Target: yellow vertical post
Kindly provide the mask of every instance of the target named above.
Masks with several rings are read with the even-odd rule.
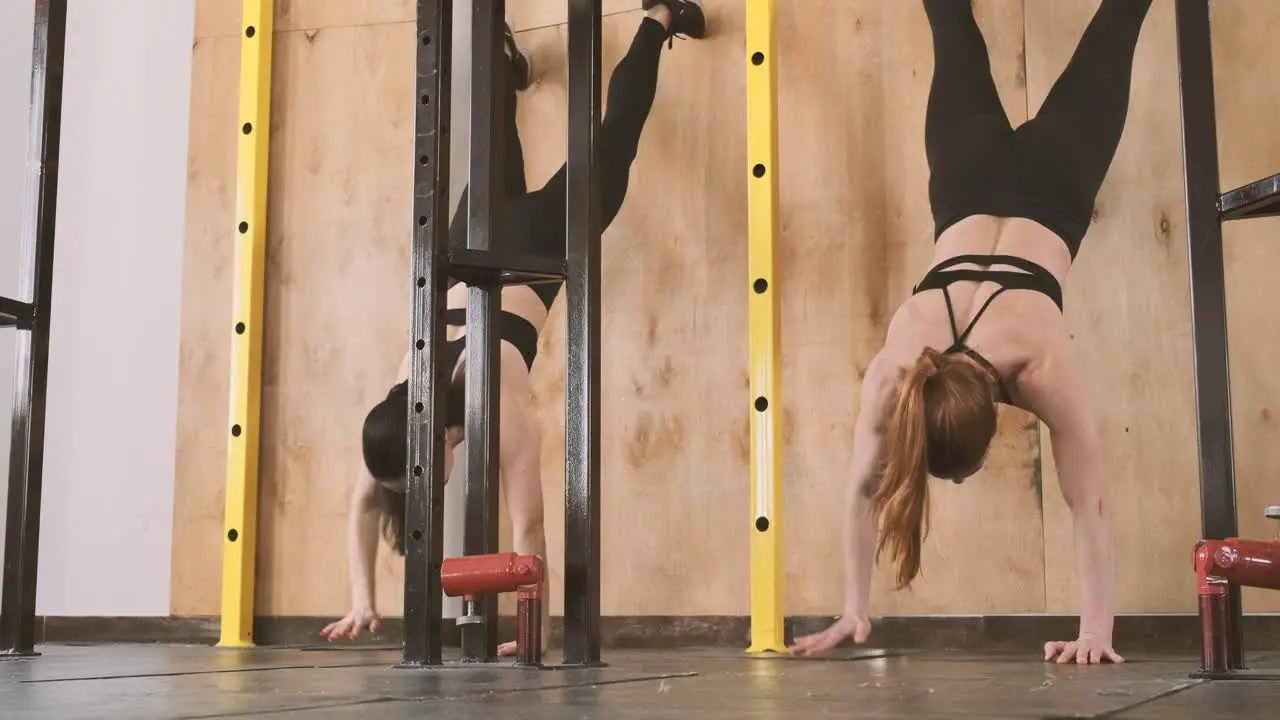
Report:
[[[747,104],[749,239],[749,351],[750,355],[752,519],[751,538],[751,642],[748,652],[785,651],[783,616],[783,585],[781,527],[781,369],[779,300],[775,280],[776,243],[778,234],[777,127],[777,75],[775,21],[775,0],[746,0]]]
[[[235,228],[235,267],[231,361],[230,404],[224,532],[220,647],[252,647],[256,550],[263,303],[264,288],[274,0],[243,0],[239,97],[238,158]]]

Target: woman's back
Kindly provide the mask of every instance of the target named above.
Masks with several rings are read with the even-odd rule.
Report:
[[[1011,289],[1001,293],[1002,284],[995,280],[956,280],[943,290],[926,290],[913,295],[900,308],[891,322],[882,354],[889,364],[904,368],[913,365],[925,347],[943,351],[953,346],[980,314],[962,342],[994,367],[1005,384],[1016,395],[1016,379],[1022,370],[1052,348],[1058,348],[1066,330],[1060,309],[1048,295],[1031,290]],[[1014,256],[1038,265],[1055,278],[1059,286],[1064,285],[1072,260],[1064,241],[1045,227],[1028,219],[974,215],[948,228],[936,243],[929,268],[959,256]],[[964,262],[948,268],[1024,272],[1017,268],[998,263],[988,266]],[[954,329],[948,310],[948,296],[954,316]]]

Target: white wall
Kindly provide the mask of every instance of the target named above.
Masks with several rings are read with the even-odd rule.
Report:
[[[51,344],[47,434],[37,612],[46,615],[167,615],[169,610],[181,276],[188,147],[188,123],[194,0],[72,0],[69,8]]]
[[[26,147],[34,3],[3,0],[0,4],[0,296],[14,298],[17,293],[18,236],[20,228],[25,178],[24,168]],[[7,485],[10,436],[9,426],[12,404],[14,329],[0,329],[0,523],[4,517],[7,498]],[[0,531],[0,555],[4,546],[4,533]]]

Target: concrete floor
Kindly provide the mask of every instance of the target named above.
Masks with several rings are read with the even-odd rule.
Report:
[[[1125,665],[1084,667],[1043,664],[1037,658],[930,652],[891,654],[875,652],[847,653],[830,658],[749,657],[731,650],[606,651],[607,668],[531,671],[504,667],[448,667],[432,670],[398,670],[399,650],[306,648],[233,651],[191,646],[125,645],[72,646],[42,646],[38,658],[0,660],[0,719],[40,719],[284,717],[312,720],[356,717],[374,719],[417,718],[480,720],[484,718],[805,718],[821,716],[871,718],[1107,718],[1141,720],[1276,718],[1280,704],[1280,682],[1248,681],[1206,683],[1187,679],[1197,664],[1194,658],[1132,658]],[[1251,667],[1280,669],[1280,653],[1250,657]]]

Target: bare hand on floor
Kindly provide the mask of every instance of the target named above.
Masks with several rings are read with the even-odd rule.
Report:
[[[371,634],[376,634],[380,626],[380,617],[372,608],[364,607],[358,607],[352,609],[346,616],[339,620],[326,626],[320,634],[331,642],[346,637],[352,639],[357,639],[363,629],[367,628]]]
[[[1070,663],[1074,661],[1079,664],[1101,664],[1106,661],[1114,663],[1123,663],[1124,659],[1116,653],[1109,642],[1089,637],[1081,637],[1075,641],[1065,642],[1059,641],[1046,643],[1044,647],[1045,661],[1054,660],[1060,664]]]
[[[870,633],[871,625],[869,618],[865,617],[846,616],[839,619],[824,631],[796,639],[790,649],[794,654],[801,655],[820,653],[830,650],[847,638],[852,637],[855,643],[861,644],[866,641]]]

